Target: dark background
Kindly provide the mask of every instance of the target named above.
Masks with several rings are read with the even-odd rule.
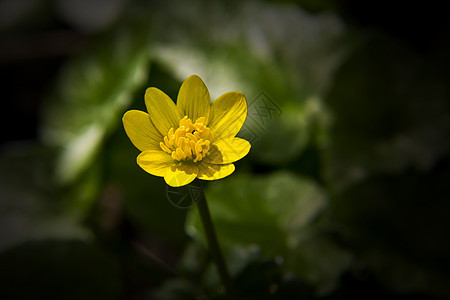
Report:
[[[449,19],[445,9],[437,1],[401,4],[384,1],[277,1],[161,3],[149,1],[5,1],[0,2],[0,77],[2,97],[0,172],[0,299],[211,299],[223,297],[204,243],[195,208],[181,210],[168,202],[164,180],[146,174],[134,163],[138,152],[128,140],[121,125],[121,117],[127,109],[145,110],[143,96],[146,87],[156,86],[175,99],[179,87],[188,74],[200,74],[213,96],[234,89],[243,91],[252,106],[242,136],[254,141],[250,155],[241,161],[232,177],[206,185],[205,190],[238,294],[244,299],[450,299],[449,251],[450,113],[450,68]],[[263,102],[274,107],[280,114],[259,119]]]

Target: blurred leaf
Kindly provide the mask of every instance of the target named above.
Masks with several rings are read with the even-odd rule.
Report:
[[[159,31],[157,38],[160,42],[155,52],[155,58],[169,67],[174,73],[176,77],[182,80],[193,73],[199,74],[213,91],[212,95],[215,99],[222,93],[233,89],[242,91],[246,94],[255,94],[263,88],[281,104],[306,97],[315,96],[326,89],[332,74],[344,53],[340,43],[344,33],[344,25],[337,17],[331,14],[312,15],[293,4],[278,4],[263,2],[236,2],[225,3],[204,1],[200,0],[189,3],[178,1],[176,6],[161,3],[159,8],[167,13],[163,16],[157,15],[154,22]],[[199,20],[198,13],[205,17]]]
[[[94,160],[106,137],[120,122],[122,112],[128,104],[136,88],[141,85],[146,77],[149,59],[148,48],[149,37],[146,27],[139,26],[138,22],[129,22],[99,39],[96,46],[80,57],[72,59],[64,68],[54,93],[43,108],[42,135],[46,145],[39,150],[31,148],[23,153],[28,146],[17,149],[10,149],[8,156],[2,157],[2,171],[0,175],[8,183],[1,187],[2,198],[1,202],[3,227],[0,248],[6,248],[29,240],[53,238],[63,239],[74,238],[87,238],[90,234],[80,223],[86,216],[95,198],[99,194],[101,173],[99,160]]]
[[[439,77],[435,67],[424,60],[410,49],[396,41],[379,35],[371,35],[348,58],[336,74],[336,78],[326,98],[328,106],[333,112],[334,123],[330,127],[330,143],[323,153],[325,159],[324,172],[333,188],[343,188],[356,182],[363,180],[373,174],[399,174],[408,169],[427,171],[432,169],[442,157],[450,151],[450,106],[448,100],[450,93],[447,82]]]
[[[43,137],[47,144],[60,147],[61,152],[58,156],[56,167],[56,177],[58,181],[64,184],[76,179],[80,174],[94,159],[106,135],[119,124],[122,112],[127,106],[136,88],[143,84],[148,72],[149,52],[149,37],[145,26],[138,24],[129,23],[117,29],[99,40],[96,48],[84,55],[70,62],[64,69],[56,90],[46,108],[42,127]]]
[[[11,299],[120,299],[121,285],[119,280],[118,267],[112,258],[92,245],[77,241],[68,241],[62,242],[49,241],[43,242],[28,243],[0,255],[0,286],[2,298]]]
[[[327,292],[333,288],[341,273],[349,267],[351,255],[311,226],[314,221],[327,204],[327,197],[322,188],[310,179],[287,172],[279,172],[270,175],[258,177],[251,177],[247,175],[237,175],[210,186],[206,191],[206,196],[220,242],[232,260],[228,263],[233,266],[235,262],[230,255],[235,247],[250,246],[260,248],[264,257],[275,257],[279,260],[285,261],[285,268],[294,272],[304,280],[316,286],[320,292]],[[205,243],[203,228],[196,210],[191,210],[188,216],[186,227],[188,232],[195,238]]]
[[[199,0],[189,3],[177,2],[176,11],[162,3],[161,9],[167,13],[162,19],[160,15],[155,18],[155,27],[160,29],[153,53],[155,59],[181,81],[193,73],[198,74],[203,78],[210,91],[213,100],[226,92],[234,90],[244,92],[250,108],[246,122],[240,136],[255,142],[251,153],[261,162],[273,165],[284,165],[301,155],[310,140],[323,144],[324,130],[328,125],[328,115],[322,103],[321,96],[325,94],[335,71],[348,49],[342,44],[345,34],[345,28],[342,22],[331,13],[312,15],[293,4],[280,4],[261,2],[231,2],[226,4]],[[264,106],[268,103],[276,108],[277,112],[270,111]],[[198,18],[198,13],[205,17]]]
[[[301,104],[286,106],[280,109],[280,117],[272,116],[266,121],[268,124],[265,128],[261,126],[261,120],[256,118],[265,110],[262,110],[264,104],[256,102],[249,108],[249,114],[244,129],[244,136],[247,130],[255,133],[251,155],[257,158],[260,162],[270,165],[286,165],[302,154],[307,146],[311,143],[319,143],[323,145],[324,141],[312,138],[318,134],[320,130],[325,129],[328,125],[327,115],[322,107],[319,99],[315,98],[311,98]],[[267,118],[263,114],[262,118]]]
[[[255,243],[262,248],[265,253],[272,255],[285,255],[288,249],[296,245],[299,239],[299,234],[304,227],[309,224],[326,205],[325,195],[318,186],[308,179],[284,172],[280,172],[266,177],[252,178],[247,175],[234,176],[217,184],[206,190],[206,195],[215,224],[222,243],[227,247],[236,244],[250,245]],[[196,210],[191,210],[187,223],[187,231],[197,239],[203,230]],[[267,236],[271,237],[270,241]]]

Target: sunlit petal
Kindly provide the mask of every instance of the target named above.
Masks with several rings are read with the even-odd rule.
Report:
[[[229,92],[224,94],[214,101],[211,108],[208,126],[215,135],[214,141],[220,140],[222,139],[235,137],[244,123],[247,115],[247,103],[244,95],[239,92]]]
[[[137,162],[140,167],[147,172],[153,175],[163,177],[171,168],[175,163],[171,156],[161,150],[146,150],[141,153],[137,158]]]
[[[208,122],[210,111],[211,101],[209,92],[203,81],[196,75],[190,75],[183,83],[180,89],[177,100],[177,106],[180,111],[182,116],[187,116],[195,122],[199,117],[205,117]]]
[[[234,162],[239,160],[248,154],[250,150],[251,146],[249,142],[243,139],[235,137],[236,138],[224,139],[215,142],[211,147],[206,157],[202,161],[213,164],[226,164]]]
[[[188,163],[181,163],[176,165],[172,165],[164,176],[165,182],[169,185],[173,187],[177,187],[186,185],[193,181],[196,178],[199,171],[195,165]]]
[[[147,88],[145,95],[145,103],[150,116],[151,120],[160,133],[165,137],[170,129],[178,127],[179,122],[181,119],[180,113],[175,104],[165,93],[156,88]]]
[[[144,112],[135,110],[130,110],[124,114],[123,118],[123,122],[126,133],[135,147],[142,151],[151,149],[156,150],[160,150],[159,144],[163,139],[163,137],[150,120],[150,118],[148,114]]]

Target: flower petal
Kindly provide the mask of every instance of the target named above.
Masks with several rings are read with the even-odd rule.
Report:
[[[182,164],[173,165],[167,172],[164,177],[166,183],[173,187],[178,187],[186,185],[192,182],[196,178],[198,173],[198,169],[195,165],[187,163],[180,163]]]
[[[153,175],[163,177],[171,168],[175,163],[175,162],[170,155],[161,150],[146,150],[141,153],[137,158],[137,162],[140,167],[147,172]]]
[[[177,100],[177,106],[179,109],[182,116],[187,116],[194,122],[201,117],[205,117],[208,122],[210,112],[211,100],[209,92],[207,88],[201,78],[196,75],[190,75],[183,83],[180,89]]]
[[[226,164],[234,162],[242,158],[247,155],[250,150],[251,146],[249,142],[243,139],[235,137],[235,138],[224,139],[214,142],[206,157],[202,161],[206,163],[215,164]]]
[[[229,92],[224,94],[214,101],[212,105],[209,119],[208,126],[214,134],[214,142],[225,138],[231,138],[236,136],[244,123],[247,115],[247,103],[244,95],[239,92]]]
[[[180,114],[175,104],[165,93],[160,90],[156,88],[147,88],[145,95],[145,103],[150,116],[151,120],[160,133],[165,137],[172,126],[175,130],[179,126],[179,122],[181,118]]]
[[[133,144],[137,148],[142,151],[151,149],[156,150],[161,150],[159,144],[163,140],[163,136],[159,132],[152,123],[148,114],[144,112],[135,110],[130,110],[125,113],[123,117],[123,122],[126,133]]]
[[[233,173],[235,169],[235,167],[232,163],[228,164],[224,164],[220,165],[216,164],[210,164],[202,162],[203,163],[198,164],[198,169],[199,171],[197,176],[199,179],[206,180],[215,180],[223,178]]]

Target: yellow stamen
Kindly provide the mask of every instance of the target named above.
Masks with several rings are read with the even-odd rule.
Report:
[[[184,160],[186,157],[186,155],[181,148],[177,148],[176,151],[177,157],[178,155],[179,160]]]
[[[162,142],[160,142],[160,146],[162,149],[164,151],[170,154],[173,152]]]
[[[210,148],[210,144],[214,136],[210,129],[205,126],[206,118],[202,117],[198,118],[194,123],[186,115],[180,120],[178,129],[171,128],[160,144],[161,149],[165,152],[171,154],[172,158],[177,161],[188,160],[195,162],[201,161],[207,154]]]
[[[186,137],[187,137],[191,140],[198,141],[198,138],[191,133],[189,132],[190,133],[186,133]]]

